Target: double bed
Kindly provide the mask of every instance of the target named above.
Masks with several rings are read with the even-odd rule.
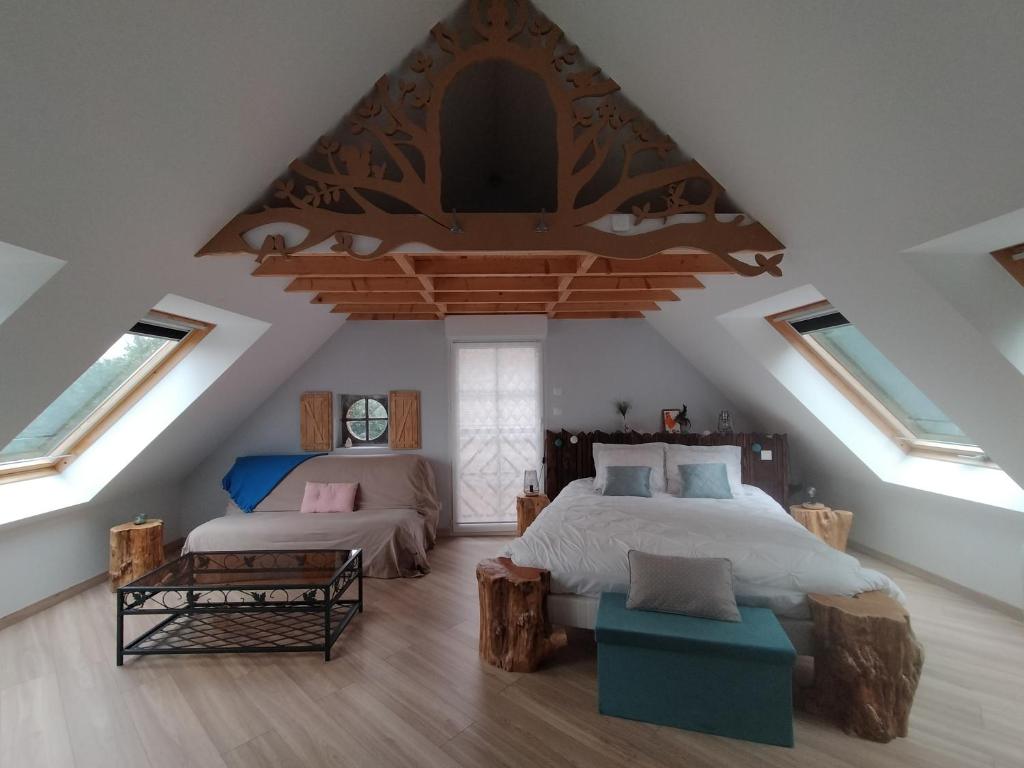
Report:
[[[744,468],[742,482],[737,481],[732,499],[683,498],[659,489],[649,498],[601,495],[592,476],[573,478],[574,473],[594,472],[593,461],[585,461],[593,446],[616,435],[587,436],[583,446],[569,442],[567,434],[558,445],[550,432],[545,461],[557,463],[566,485],[522,535],[508,544],[504,554],[518,565],[544,568],[551,572],[551,593],[546,604],[552,624],[592,629],[601,592],[627,592],[629,581],[627,554],[630,549],[664,555],[729,558],[733,565],[735,591],[738,604],[771,608],[800,652],[810,653],[811,627],[806,598],[807,593],[851,595],[878,589],[902,601],[900,589],[885,575],[861,566],[855,558],[830,547],[796,522],[765,489],[746,481],[755,473]],[[727,438],[712,436],[713,443],[738,446],[766,464],[776,459],[760,459],[766,441],[784,442],[785,436],[732,435]],[[774,475],[783,474],[781,484],[775,479],[760,484],[772,490],[785,486],[785,468],[775,467]],[[666,435],[647,436],[650,445],[663,445]],[[630,442],[645,442],[638,436],[630,436]],[[575,454],[565,458],[562,448]],[[685,436],[695,443],[701,439]]]

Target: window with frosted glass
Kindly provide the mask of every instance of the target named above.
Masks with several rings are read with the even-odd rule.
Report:
[[[541,377],[541,348],[538,343],[508,343],[495,344],[454,343],[454,396],[456,483],[455,524],[464,530],[484,526],[502,527],[514,524],[516,497],[522,489],[525,470],[540,471],[542,402]]]

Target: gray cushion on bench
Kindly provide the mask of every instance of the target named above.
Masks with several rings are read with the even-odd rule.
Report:
[[[732,622],[741,621],[733,589],[732,564],[725,558],[690,558],[658,555],[631,549],[628,554],[630,574],[630,583],[626,608],[680,614]]]

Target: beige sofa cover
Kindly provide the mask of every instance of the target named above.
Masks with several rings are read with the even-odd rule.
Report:
[[[440,508],[432,467],[423,457],[414,455],[326,455],[307,460],[292,470],[250,514],[245,514],[231,503],[225,516],[204,523],[191,532],[186,540],[183,552],[260,550],[313,548],[320,549],[363,549],[365,576],[385,578],[417,576],[429,572],[427,551],[435,541]],[[355,482],[359,484],[355,511],[350,513],[304,514],[299,512],[306,482]]]

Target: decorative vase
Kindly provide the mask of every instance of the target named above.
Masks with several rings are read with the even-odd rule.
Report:
[[[718,421],[718,433],[725,434],[732,433],[733,429],[730,412],[727,410],[723,410],[719,412]]]

